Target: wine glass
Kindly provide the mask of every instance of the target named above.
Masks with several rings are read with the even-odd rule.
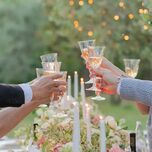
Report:
[[[126,74],[131,77],[134,78],[137,76],[139,67],[140,59],[124,59],[123,62],[124,60],[125,70]]]
[[[36,70],[37,78],[41,78],[39,77],[47,75],[53,76],[57,74],[61,74],[63,76],[59,79],[54,80],[56,81],[61,80],[61,81],[65,81],[66,83],[67,71],[53,71],[45,70],[42,68],[36,68]],[[57,106],[57,104],[54,104],[55,102],[55,100],[53,104],[53,102],[52,101],[54,97],[54,95],[52,95],[51,99],[50,97],[51,102],[50,100],[52,106],[53,105],[53,107]],[[61,100],[60,98],[58,101]]]
[[[54,71],[58,71],[59,72],[61,68],[61,62],[42,62],[42,66],[44,70]]]
[[[57,55],[58,57],[57,53],[49,53],[51,54],[47,54],[40,56],[42,62],[57,62]]]
[[[105,47],[103,46],[99,46],[95,47],[91,50],[89,52],[89,56],[87,61],[89,65],[92,69],[96,69],[101,65],[102,61],[103,54]],[[101,90],[99,90],[96,86],[97,82],[96,84],[96,81],[100,81],[100,85],[102,80],[101,77],[96,77],[93,73],[93,86],[90,88],[85,90],[91,91],[95,91],[97,94],[97,96],[92,98],[94,100],[105,100],[105,98],[101,96],[100,95]]]
[[[89,51],[90,51],[94,48],[92,47],[95,47],[95,40],[88,40],[84,41],[80,41],[78,42],[82,55],[81,53],[81,57],[85,60],[86,63],[88,59]],[[89,84],[93,83],[93,79],[88,80],[90,81],[85,82],[85,84]]]

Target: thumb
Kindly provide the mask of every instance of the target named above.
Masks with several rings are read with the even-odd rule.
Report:
[[[108,73],[109,73],[109,70],[105,68],[100,67],[94,70],[94,71],[96,75],[101,76],[102,76],[102,77]]]
[[[63,74],[55,74],[52,76],[49,77],[52,79],[57,79],[62,78]]]

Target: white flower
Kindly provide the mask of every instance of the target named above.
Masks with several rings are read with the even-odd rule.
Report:
[[[110,126],[109,127],[113,129],[117,129],[117,123],[113,117],[109,116],[108,115],[105,119],[106,124]]]
[[[42,109],[38,109],[36,112],[37,115],[39,116],[43,115],[43,110]]]
[[[46,122],[42,124],[41,127],[42,129],[46,129],[51,125],[47,122]]]
[[[129,135],[127,130],[123,130],[123,129],[119,131],[122,136],[128,137],[128,135]]]

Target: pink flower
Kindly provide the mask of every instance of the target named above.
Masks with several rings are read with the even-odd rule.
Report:
[[[60,152],[61,148],[62,148],[62,144],[58,144],[54,147],[53,152]]]
[[[38,147],[40,148],[45,142],[45,136],[42,136],[37,142]]]
[[[111,152],[126,152],[119,147],[120,146],[115,145],[108,151]]]
[[[92,122],[94,125],[98,125],[100,121],[100,117],[101,116],[97,115],[96,116],[92,118]]]

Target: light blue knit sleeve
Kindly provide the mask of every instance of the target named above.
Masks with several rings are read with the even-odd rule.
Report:
[[[152,81],[142,80],[128,78],[125,78],[121,79],[121,80],[119,88],[120,86],[120,96],[124,99],[134,101],[139,101],[144,104],[150,106],[152,106]]]

